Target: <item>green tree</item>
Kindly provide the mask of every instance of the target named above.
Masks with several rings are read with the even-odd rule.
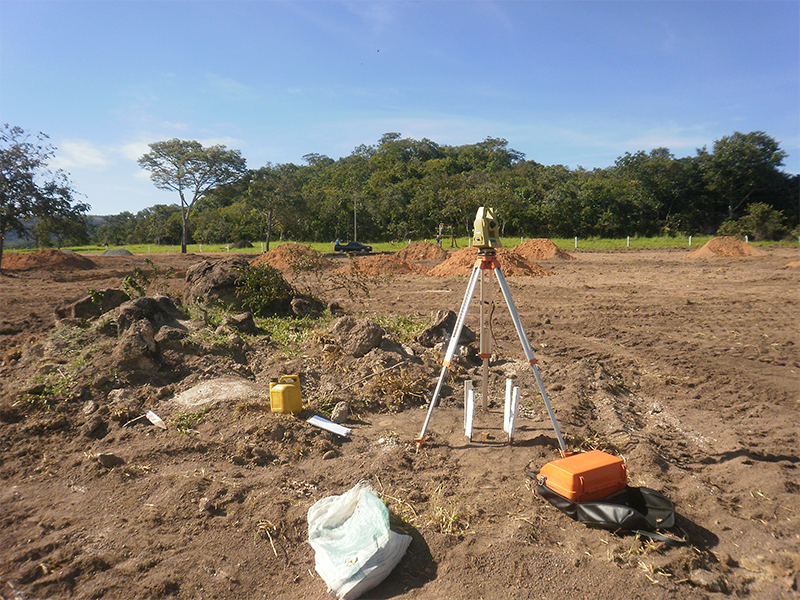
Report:
[[[266,251],[269,251],[273,228],[276,220],[276,213],[289,213],[290,205],[297,191],[297,178],[295,177],[298,167],[292,163],[276,165],[268,164],[252,173],[250,185],[245,195],[249,206],[254,214],[258,215],[265,237]],[[292,217],[299,217],[299,215],[292,215]]]
[[[785,176],[780,170],[786,155],[780,148],[776,140],[762,131],[757,131],[745,134],[738,132],[715,141],[712,154],[708,154],[704,149],[698,153],[705,165],[705,174],[709,190],[717,195],[720,212],[725,212],[728,219],[732,219],[743,205],[756,201],[764,201],[779,193],[784,183]]]
[[[744,215],[737,220],[726,220],[719,228],[718,235],[748,236],[755,241],[773,240],[782,238],[788,231],[785,225],[785,219],[783,213],[762,202],[748,204]]]
[[[190,216],[198,200],[204,195],[216,187],[233,181],[245,171],[245,161],[239,150],[228,150],[223,144],[204,148],[199,142],[176,139],[152,143],[148,146],[152,150],[138,159],[139,166],[151,172],[151,177],[157,188],[178,192],[181,202],[182,231],[181,242],[181,252],[186,254],[187,248]]]
[[[14,231],[21,237],[27,238],[30,234],[25,222],[32,220],[44,221],[39,233],[76,233],[75,227],[83,223],[85,236],[85,224],[81,217],[90,209],[89,205],[75,200],[72,185],[66,174],[59,170],[52,172],[47,165],[54,155],[55,149],[46,142],[47,135],[40,133],[35,136],[25,132],[21,127],[5,124],[0,134],[0,262],[3,254],[6,231]]]

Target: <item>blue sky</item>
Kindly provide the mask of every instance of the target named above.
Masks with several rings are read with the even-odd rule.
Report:
[[[173,194],[157,190],[136,161],[153,142],[177,137],[239,149],[252,169],[270,162],[304,164],[303,155],[316,152],[338,159],[362,144],[375,144],[386,131],[451,146],[478,142],[490,136],[508,139],[509,146],[541,164],[604,169],[625,153],[667,146],[679,158],[734,132],[766,131],[789,154],[784,170],[800,173],[800,2],[576,2],[407,2],[159,1],[145,0],[65,1],[0,1],[0,122],[46,133],[57,150],[54,165],[67,171],[94,214],[116,214],[179,201]]]

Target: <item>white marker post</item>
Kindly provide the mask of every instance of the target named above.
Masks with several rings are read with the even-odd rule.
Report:
[[[508,433],[510,424],[512,405],[512,399],[513,381],[510,379],[506,379],[505,401],[504,406],[504,411],[503,430]]]
[[[467,428],[467,408],[469,401],[469,395],[471,391],[472,393],[473,388],[473,384],[472,380],[466,380],[464,383],[464,406],[465,410],[464,415],[464,423],[465,431]]]
[[[507,433],[508,433],[508,441],[509,445],[513,444],[513,440],[515,431],[517,417],[519,412],[520,388],[514,386],[513,391],[513,398],[511,404],[511,411]]]
[[[467,396],[467,401],[465,405],[465,436],[468,441],[472,441],[474,411],[474,401],[475,393],[473,389],[470,389]]]

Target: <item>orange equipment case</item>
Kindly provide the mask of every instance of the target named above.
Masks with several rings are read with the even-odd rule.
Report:
[[[574,502],[588,502],[601,499],[624,489],[627,485],[627,473],[623,459],[598,450],[593,450],[588,452],[573,455],[547,463],[541,469],[537,478],[541,482],[544,477],[544,483],[549,489]]]

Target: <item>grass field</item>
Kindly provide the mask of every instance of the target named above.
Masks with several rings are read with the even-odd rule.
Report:
[[[576,243],[576,238],[552,238],[553,243],[569,252],[583,252],[617,250],[629,248],[633,249],[680,248],[698,248],[714,237],[712,236],[674,237],[661,236],[659,237],[636,237],[615,239],[603,238],[578,238]],[[191,253],[229,252],[234,253],[259,253],[265,250],[264,242],[254,242],[252,248],[234,249],[227,244],[190,244],[186,250]],[[171,252],[180,252],[180,245],[132,244],[121,246],[136,254]],[[408,245],[407,241],[403,243],[391,242],[377,242],[371,244],[375,252],[397,251]],[[462,248],[471,245],[468,237],[455,238],[454,244],[448,237],[442,241],[442,245],[446,250]],[[83,254],[99,254],[106,250],[106,246],[75,246],[66,249]],[[333,252],[333,243],[307,242],[290,242],[303,244],[323,253]],[[530,238],[506,237],[500,239],[504,248],[512,248]],[[767,242],[749,242],[755,246],[786,245],[797,245],[797,241]],[[270,250],[291,241],[271,241]],[[6,252],[30,252],[39,248],[25,249],[7,249]]]

